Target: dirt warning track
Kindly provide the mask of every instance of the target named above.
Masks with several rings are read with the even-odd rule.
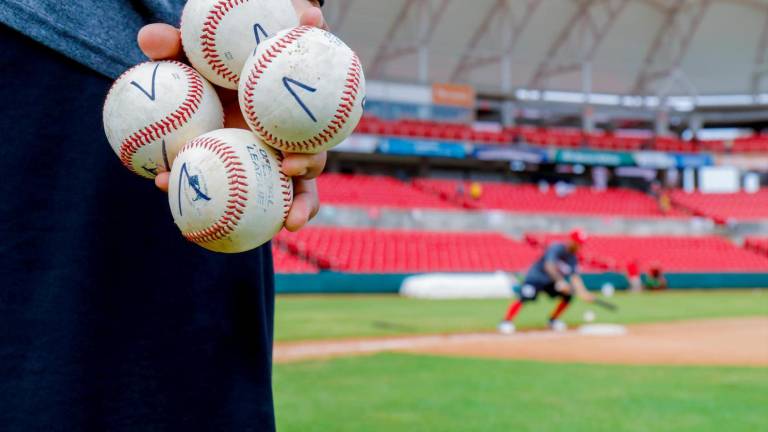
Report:
[[[278,343],[275,348],[275,362],[285,362],[370,354],[381,352],[405,352],[462,357],[532,360],[556,362],[573,362],[619,364],[711,365],[768,366],[768,317],[756,317],[629,325],[626,334],[615,336],[587,336],[574,331],[559,333],[547,331],[528,331],[506,336],[490,333],[417,336],[348,340]]]

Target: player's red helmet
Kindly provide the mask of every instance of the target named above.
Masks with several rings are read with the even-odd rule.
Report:
[[[572,230],[569,234],[569,239],[574,243],[581,246],[585,244],[588,238],[588,237],[585,231],[579,228]]]

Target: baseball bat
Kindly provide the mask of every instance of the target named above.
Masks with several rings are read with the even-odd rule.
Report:
[[[615,304],[599,298],[594,299],[594,304],[607,310],[612,311],[617,311],[619,307]]]

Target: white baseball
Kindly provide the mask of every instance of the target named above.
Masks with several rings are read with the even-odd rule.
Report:
[[[103,122],[108,141],[125,166],[135,173],[148,178],[153,178],[159,173],[169,171],[177,153],[186,142],[199,135],[223,127],[224,117],[222,105],[213,87],[191,67],[175,61],[144,62],[130,69],[117,79],[108,93],[103,110]]]
[[[227,253],[237,253],[251,250],[271,240],[283,226],[286,217],[292,203],[293,191],[291,179],[281,172],[282,155],[264,143],[250,131],[239,129],[221,129],[196,138],[183,147],[174,163],[169,184],[169,202],[174,220],[186,239],[212,251]]]
[[[247,59],[254,51],[257,45],[282,30],[298,25],[298,18],[291,0],[189,0],[183,10],[181,23],[182,45],[192,65],[202,74],[213,83],[226,88],[237,89],[240,74]]]
[[[244,67],[239,88],[239,95],[241,110],[251,129],[270,145],[284,151],[298,153],[316,153],[330,149],[348,137],[356,127],[363,113],[365,90],[365,79],[358,56],[345,44],[333,34],[317,28],[304,26],[281,32],[271,39],[259,45],[255,55],[250,58]]]

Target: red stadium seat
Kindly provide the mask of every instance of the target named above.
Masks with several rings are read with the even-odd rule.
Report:
[[[673,202],[677,205],[691,210],[695,214],[722,221],[726,221],[730,219],[741,220],[752,220],[768,218],[768,190],[764,190],[754,194],[745,193],[725,194],[712,194],[688,193],[676,189],[671,195]]]
[[[768,271],[768,258],[738,247],[726,239],[714,236],[700,237],[683,237],[661,236],[641,237],[619,236],[590,236],[582,252],[585,257],[590,257],[592,261],[598,259],[606,262],[613,260],[615,270],[624,272],[630,262],[637,260],[645,272],[654,261],[660,263],[665,271],[680,272],[706,272],[729,271],[762,272]],[[555,241],[565,241],[565,236],[548,234],[528,234],[536,244],[545,245]]]
[[[531,246],[494,233],[467,233],[356,229],[328,227],[309,227],[293,235],[283,231],[275,240],[282,245],[302,243],[307,253],[319,262],[326,262],[333,270],[357,273],[401,273],[442,271],[461,272],[484,272],[500,270],[524,270],[537,259],[540,252]]]
[[[318,273],[318,267],[290,252],[279,247],[274,241],[272,247],[272,251],[275,268],[276,273]]]
[[[662,214],[657,203],[652,197],[637,191],[625,189],[610,189],[600,193],[584,187],[577,187],[572,194],[564,197],[558,197],[553,190],[542,193],[536,185],[521,185],[487,182],[482,184],[483,193],[480,199],[474,200],[465,196],[458,196],[458,190],[469,191],[469,183],[460,188],[460,182],[451,180],[419,179],[413,183],[422,189],[433,191],[447,197],[453,197],[454,201],[460,198],[472,204],[474,208],[501,210],[526,213],[547,213],[569,215],[598,215],[632,217],[674,217],[687,216],[682,212],[674,210],[668,214]]]
[[[337,174],[324,174],[318,180],[318,188],[322,202],[327,204],[372,207],[388,207],[409,209],[416,208],[430,208],[448,210],[457,210],[461,208],[456,204],[441,198],[434,192],[427,192],[418,189],[409,184],[388,176],[376,176]]]

